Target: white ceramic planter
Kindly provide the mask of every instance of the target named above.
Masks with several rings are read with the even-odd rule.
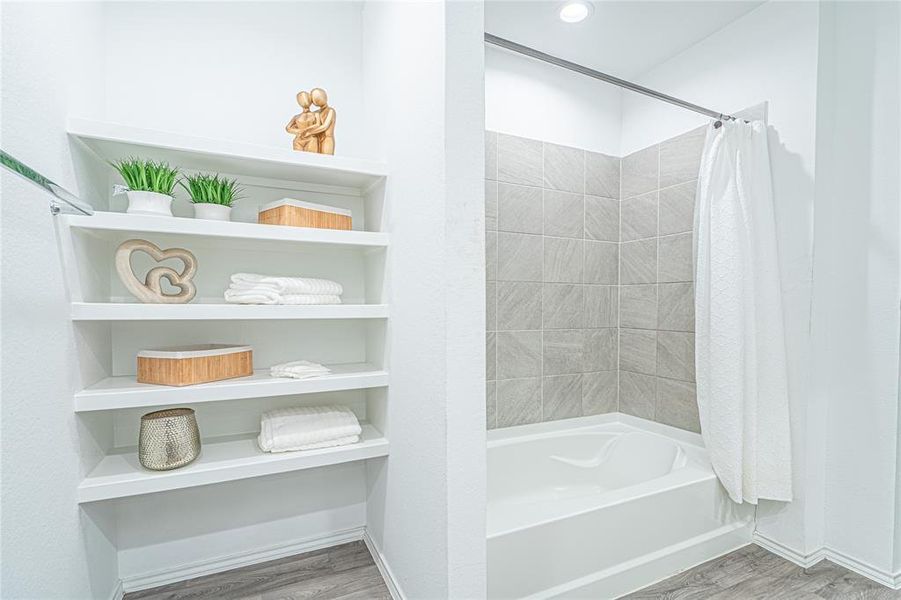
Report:
[[[207,203],[194,203],[194,214],[195,218],[200,219],[226,221],[230,220],[231,207],[217,204]]]
[[[127,191],[126,195],[128,199],[128,207],[126,212],[130,214],[136,214],[172,216],[171,208],[172,196],[154,192],[146,191]]]

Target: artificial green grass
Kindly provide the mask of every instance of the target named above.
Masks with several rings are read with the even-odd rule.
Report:
[[[218,175],[198,174],[185,177],[179,184],[189,193],[192,203],[206,203],[230,206],[239,199],[242,189],[234,179],[227,179]]]
[[[149,191],[171,196],[178,176],[178,169],[164,162],[159,162],[134,158],[127,158],[110,164],[120,173],[130,191]]]

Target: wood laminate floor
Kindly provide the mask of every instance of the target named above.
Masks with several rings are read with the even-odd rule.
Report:
[[[390,600],[390,594],[365,545],[358,541],[198,578],[126,594],[123,600],[362,600]]]
[[[360,541],[155,588],[127,594],[124,600],[389,600],[390,595],[365,545]],[[901,593],[889,589],[827,561],[823,561],[808,569],[803,569],[755,545],[750,545],[626,596],[624,600],[901,600]]]
[[[755,545],[749,545],[722,557],[710,561],[625,597],[628,600],[892,600],[901,599],[901,593],[890,589],[825,560],[808,569],[804,569]]]

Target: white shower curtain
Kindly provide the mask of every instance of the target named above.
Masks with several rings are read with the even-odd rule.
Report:
[[[699,174],[695,214],[694,245],[696,264],[696,378],[702,436],[709,451],[713,469],[734,502],[756,504],[759,498],[786,501],[792,499],[790,428],[780,279],[766,125],[762,122],[726,122],[719,128],[709,125]]]

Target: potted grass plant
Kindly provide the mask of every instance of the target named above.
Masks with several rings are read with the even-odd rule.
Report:
[[[208,174],[198,174],[185,177],[179,184],[189,193],[194,208],[195,218],[226,221],[230,220],[231,207],[239,198],[242,190],[236,180]]]
[[[134,214],[142,214],[172,216],[171,208],[172,194],[178,175],[178,169],[164,162],[159,162],[134,158],[127,158],[111,164],[117,170],[127,186],[125,192],[128,199],[128,207],[126,212]]]

